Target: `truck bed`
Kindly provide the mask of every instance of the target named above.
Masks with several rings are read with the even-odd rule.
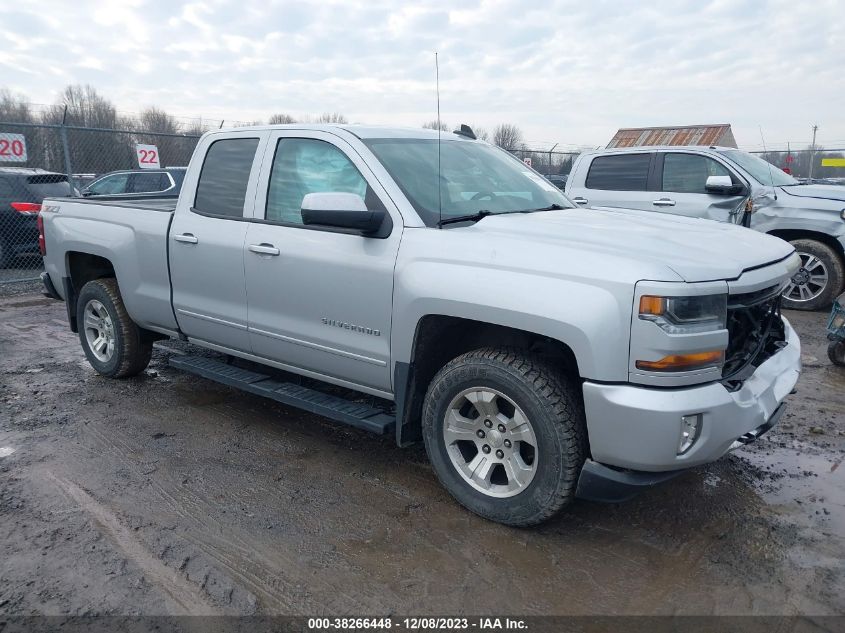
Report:
[[[128,311],[140,326],[153,330],[175,330],[177,326],[170,301],[170,283],[168,257],[168,240],[169,230],[178,198],[151,194],[139,194],[126,196],[94,196],[87,198],[46,198],[42,215],[46,245],[45,267],[55,287],[61,288],[76,253],[100,257],[110,262],[119,281],[122,298]]]

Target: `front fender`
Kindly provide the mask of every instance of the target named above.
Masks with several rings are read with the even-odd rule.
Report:
[[[770,205],[763,207],[754,212],[751,217],[751,228],[766,233],[788,230],[821,233],[838,239],[841,243],[845,243],[845,224],[840,215],[841,211],[822,209],[808,209],[785,204],[780,204],[780,200]]]
[[[414,261],[398,271],[394,297],[394,318],[391,338],[393,363],[410,363],[416,329],[421,319],[429,314],[463,318],[503,326],[548,337],[565,344],[573,351],[582,377],[602,381],[627,381],[627,366],[633,289],[622,285],[605,287],[596,283],[512,270],[458,265],[435,261]]]

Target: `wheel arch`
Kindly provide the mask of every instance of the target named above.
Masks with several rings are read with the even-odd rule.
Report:
[[[410,357],[407,362],[397,361],[394,365],[394,387],[397,419],[396,428],[397,445],[403,446],[421,440],[421,423],[424,398],[429,385],[436,373],[449,361],[466,352],[490,346],[503,347],[515,347],[560,364],[564,371],[577,379],[582,378],[577,358],[571,346],[564,342],[539,333],[495,323],[455,316],[439,314],[426,314],[418,320],[414,334]]]
[[[86,283],[93,280],[103,278],[116,278],[114,265],[108,258],[98,255],[77,251],[69,251],[65,254],[67,277],[64,283],[65,299],[70,327],[73,332],[78,332],[78,326],[76,314],[77,300],[79,293]]]
[[[815,240],[830,247],[839,255],[840,259],[845,259],[845,248],[841,242],[835,237],[824,232],[802,229],[775,229],[768,232],[769,234],[789,242],[801,239]]]

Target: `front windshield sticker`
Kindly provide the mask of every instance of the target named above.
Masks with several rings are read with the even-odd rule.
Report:
[[[545,179],[538,175],[532,172],[527,171],[523,171],[522,173],[542,188],[547,191],[553,192],[558,191],[556,187]]]

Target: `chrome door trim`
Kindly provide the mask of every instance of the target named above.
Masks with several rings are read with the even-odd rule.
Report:
[[[252,327],[248,327],[249,332],[295,344],[325,352],[357,360],[384,367],[387,366],[387,362],[382,360],[319,344],[267,331]]]
[[[177,312],[183,315],[218,324],[229,326],[241,330],[247,331],[249,329],[246,325],[198,313],[193,312],[179,308],[178,307]]]

